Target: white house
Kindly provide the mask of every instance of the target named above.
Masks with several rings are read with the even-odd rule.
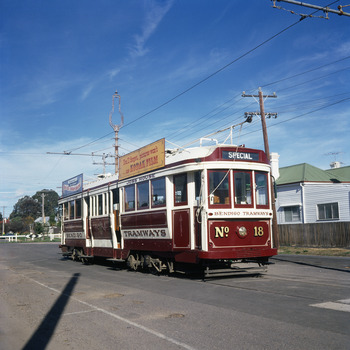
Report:
[[[279,224],[310,223],[335,222],[341,222],[350,221],[350,166],[323,170],[306,163],[296,165],[287,167],[279,168],[279,176],[276,181],[277,187],[276,209],[277,213],[277,220]]]

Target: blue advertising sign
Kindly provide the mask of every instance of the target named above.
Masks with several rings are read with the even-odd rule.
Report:
[[[83,174],[80,174],[76,176],[63,182],[62,185],[62,197],[66,197],[74,194],[79,193],[83,191]]]

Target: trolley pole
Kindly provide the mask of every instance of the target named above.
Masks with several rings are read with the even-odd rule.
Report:
[[[258,95],[248,95],[243,92],[241,97],[248,97],[259,98],[260,114],[261,118],[262,128],[264,143],[265,152],[268,159],[270,162],[270,155],[268,137],[267,131],[265,114],[264,107],[264,98],[277,98],[276,92],[272,95],[263,95],[261,88],[259,86],[259,91]],[[275,201],[275,197],[273,194],[272,199],[272,203],[273,217],[272,221],[273,235],[274,248],[278,248],[279,244],[278,226],[277,221],[277,215]],[[271,176],[270,183],[271,188],[273,188],[273,182]]]

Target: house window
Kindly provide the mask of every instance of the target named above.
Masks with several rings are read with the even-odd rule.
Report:
[[[317,205],[318,211],[318,219],[321,220],[326,220],[339,219],[339,212],[338,203],[328,203],[324,204],[319,204]]]
[[[285,222],[299,222],[301,221],[300,214],[300,206],[289,206],[283,208]]]

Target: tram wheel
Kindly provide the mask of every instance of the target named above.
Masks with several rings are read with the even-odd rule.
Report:
[[[127,260],[127,264],[128,268],[135,271],[137,270],[138,266],[137,260],[135,259],[134,255],[130,254]]]

